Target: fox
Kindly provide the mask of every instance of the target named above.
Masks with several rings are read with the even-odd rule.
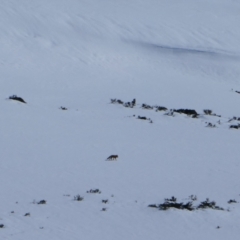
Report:
[[[105,160],[117,160],[118,156],[119,155],[111,155]]]

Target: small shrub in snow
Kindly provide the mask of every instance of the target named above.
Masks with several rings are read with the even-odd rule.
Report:
[[[131,102],[126,102],[125,104],[124,102],[124,107],[132,107]]]
[[[58,109],[65,110],[69,110],[65,107],[62,107],[62,106]]]
[[[30,216],[30,213],[27,213],[23,216]]]
[[[198,114],[195,110],[189,109],[179,109],[175,110],[176,109],[172,110],[175,112],[184,114],[189,115],[198,115]]]
[[[169,201],[165,201],[164,203],[159,205],[159,209],[162,210],[168,210],[170,208],[174,208],[183,210],[185,209],[190,211],[194,210],[193,205],[192,207],[192,202],[188,202],[184,204],[185,203],[180,203]]]
[[[176,199],[173,195],[172,197],[168,199],[169,198],[164,199],[166,203],[167,202],[176,202],[177,201],[177,197]]]
[[[158,111],[166,111],[169,110],[165,107],[159,106],[155,106],[157,112]]]
[[[228,202],[229,204],[233,203],[237,203],[238,202],[234,199],[230,199]]]
[[[240,126],[240,124],[236,125],[230,125],[229,129],[230,128],[238,129]]]
[[[148,118],[144,116],[143,117],[139,116],[138,117],[137,119],[144,120],[148,120]]]
[[[170,111],[164,114],[165,115],[169,116],[173,116],[174,118],[175,114],[174,116],[174,111],[171,109]]]
[[[216,125],[209,122],[208,122],[206,126],[206,127],[215,128],[216,126]]]
[[[4,228],[4,224],[0,224],[0,228]]]
[[[142,108],[145,109],[153,109],[153,107],[149,105],[145,104],[142,104]]]
[[[128,102],[124,103],[124,106],[127,107],[133,108],[136,104],[136,99],[133,99],[132,102]]]
[[[38,204],[46,204],[48,202],[46,200],[42,200],[37,203]]]
[[[136,99],[133,99],[131,103],[132,103],[132,106],[135,106],[136,104]]]
[[[215,201],[210,201],[207,197],[207,199],[199,204],[199,206],[197,206],[197,209],[206,209],[208,208],[216,210],[224,210],[224,209],[218,206],[217,206]]]
[[[212,112],[212,110],[206,109],[202,111],[207,115],[215,116],[220,117],[222,116],[220,115],[218,115]]]
[[[212,110],[206,109],[204,109],[203,112],[207,115],[212,115]]]
[[[148,207],[157,208],[160,210],[167,210],[171,208],[179,209],[183,210],[185,209],[190,211],[194,210],[194,206],[193,208],[192,203],[191,201],[186,203],[178,203],[176,198],[174,197],[173,197],[169,199],[167,197],[164,201],[164,203],[158,205],[154,204],[149,205]]]
[[[103,203],[107,204],[109,202],[108,199],[104,199],[106,200],[102,200],[102,204]]]
[[[9,99],[19,101],[23,103],[26,103],[23,98],[17,96],[17,95],[13,95],[9,97]]]
[[[154,123],[153,122],[151,119],[144,116],[138,116],[137,119],[144,120],[149,120],[150,123]]]
[[[102,208],[101,212],[102,211],[106,211],[108,209],[106,208]]]
[[[190,116],[193,118],[198,118],[199,116],[199,114],[194,114]]]
[[[117,160],[118,156],[119,155],[111,155],[105,160],[109,161],[113,160]]]
[[[238,120],[237,119],[235,116],[231,118],[231,120],[230,118],[228,122],[230,122],[234,120]]]
[[[81,201],[85,199],[79,195],[75,195],[77,196],[74,196],[74,200],[77,201]]]
[[[119,104],[123,104],[124,102],[122,100],[118,99],[111,99],[111,103],[113,104],[117,104],[115,103]]]
[[[155,208],[159,208],[159,205],[154,204],[150,204],[149,206],[148,204],[148,207]]]
[[[177,198],[173,197],[169,199],[167,197],[164,201],[164,203],[158,205],[154,204],[151,204],[147,206],[153,208],[157,208],[160,210],[167,210],[171,208],[173,208],[181,210],[186,210],[191,211],[201,209],[208,209],[208,208],[216,210],[224,210],[224,209],[216,205],[217,204],[213,201],[209,201],[209,199],[205,199],[207,200],[202,202],[197,206],[193,206],[193,201],[197,201],[197,197],[193,195],[190,196],[191,201],[185,203],[181,202],[179,203],[177,202]]]
[[[31,203],[36,204],[46,204],[48,202],[45,200],[41,200],[37,202],[36,200],[32,200],[34,201]]]
[[[189,198],[193,201],[197,201],[197,196],[195,195],[190,195]]]
[[[120,104],[126,107],[128,107],[133,108],[136,104],[136,99],[134,99],[130,102],[128,102],[124,103],[122,100],[118,99],[111,99],[111,103],[114,104]]]
[[[233,117],[233,118],[229,120],[229,122],[233,120],[240,121],[240,117]]]
[[[87,191],[87,193],[96,193],[101,194],[101,191],[98,189],[89,189],[91,190]]]

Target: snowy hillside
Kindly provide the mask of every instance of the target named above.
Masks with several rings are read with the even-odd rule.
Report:
[[[240,229],[240,183],[239,179],[240,105],[240,2],[232,0],[182,1],[102,0],[41,0],[1,0],[0,5],[0,138],[1,151],[0,172],[1,191],[0,206],[0,240],[67,240],[92,239],[114,240],[137,240],[154,239],[188,240],[239,239]],[[119,155],[115,162],[106,160],[111,155]]]

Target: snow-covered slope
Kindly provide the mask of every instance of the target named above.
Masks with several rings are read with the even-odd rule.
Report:
[[[240,202],[239,165],[239,136],[238,124],[240,96],[236,91],[240,91],[240,14],[240,2],[221,0],[196,1],[184,0],[180,1],[134,0],[125,1],[95,0],[56,0],[51,1],[3,0],[0,4],[0,137],[1,150],[0,173],[1,190],[0,209],[0,239],[22,240],[39,239],[53,240],[80,239],[132,239],[238,239],[239,234]],[[186,203],[194,199],[190,195],[198,196],[192,206],[197,206],[208,198],[225,210],[206,209],[193,211],[172,209],[166,211],[148,207],[149,204],[162,204],[165,198],[176,197],[178,202]],[[192,115],[180,114],[170,109],[194,109],[198,114],[194,119]],[[111,103],[111,99],[118,99],[126,103],[136,99],[136,105],[132,108],[123,104]],[[24,99],[26,104],[8,98],[15,94]],[[111,154],[120,156],[117,161],[104,161]],[[167,111],[156,111],[156,106],[165,106]],[[203,109],[213,110],[211,115],[204,114]],[[84,197],[83,201],[74,201],[77,195]],[[154,108],[146,109],[142,108],[143,103]],[[237,203],[228,204],[228,200],[236,200]],[[37,204],[42,200],[46,200],[46,204]],[[97,189],[102,193],[88,192]]]

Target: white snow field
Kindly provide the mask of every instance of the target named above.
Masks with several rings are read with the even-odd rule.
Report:
[[[159,240],[237,240],[240,235],[240,95],[236,91],[240,91],[240,2],[235,0],[65,0],[0,0],[0,169],[1,196],[0,201],[0,240]],[[171,204],[192,202],[194,207],[192,211],[172,207],[166,210],[160,209],[165,199],[173,196],[178,199]],[[208,198],[217,204],[204,209],[196,208]],[[183,114],[170,109],[194,109],[198,114]],[[118,161],[105,161],[111,155],[119,155]],[[27,103],[8,98],[14,95],[23,98]],[[128,108],[126,102],[131,103],[136,98],[136,105]],[[111,103],[111,99],[122,100],[123,104]],[[156,105],[166,107],[165,111],[157,111]],[[83,196],[83,201],[75,201],[78,195]],[[212,110],[210,115],[203,112],[207,109]],[[44,199],[47,204],[37,204]],[[147,104],[147,110],[141,104]],[[224,210],[216,209],[217,205]],[[155,204],[155,208],[148,205]]]

